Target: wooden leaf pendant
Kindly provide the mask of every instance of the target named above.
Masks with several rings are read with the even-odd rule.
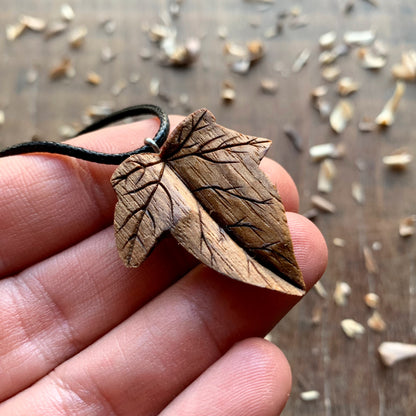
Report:
[[[214,115],[205,109],[200,109],[183,120],[170,135],[159,153],[142,153],[131,156],[120,165],[112,176],[112,183],[118,197],[114,222],[117,247],[127,267],[138,267],[147,256],[163,233],[168,230],[182,246],[202,262],[218,272],[247,283],[295,295],[303,295],[305,287],[303,278],[295,257],[283,205],[278,192],[258,166],[272,142],[266,139],[244,135],[216,124]]]

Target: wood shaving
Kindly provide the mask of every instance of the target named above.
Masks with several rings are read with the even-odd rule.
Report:
[[[27,15],[21,15],[19,19],[20,23],[22,24],[29,29],[36,32],[41,32],[45,30],[46,26],[46,21],[43,19]]]
[[[25,78],[27,83],[30,84],[31,84],[35,83],[38,79],[39,75],[39,71],[35,68],[29,68],[31,69],[27,70]]]
[[[316,219],[319,215],[319,211],[315,208],[311,208],[302,214],[304,217],[312,221]]]
[[[396,83],[396,87],[392,97],[388,100],[381,112],[376,118],[375,121],[378,125],[386,127],[390,126],[394,123],[395,117],[396,112],[401,99],[404,94],[406,88],[404,82],[399,81]]]
[[[111,114],[114,110],[114,104],[109,102],[102,102],[97,104],[89,106],[86,111],[86,115],[89,117],[94,120],[102,118]]]
[[[131,84],[135,84],[139,82],[141,78],[141,77],[140,73],[136,72],[134,72],[129,75],[129,81]]]
[[[372,44],[374,42],[375,38],[375,32],[371,30],[366,30],[362,31],[346,31],[343,38],[345,43],[350,46],[368,46]]]
[[[68,58],[63,58],[60,63],[59,63],[50,70],[49,75],[50,79],[55,80],[63,78],[68,76],[69,71],[71,70],[72,66],[71,60]]]
[[[275,80],[271,78],[264,78],[260,80],[260,85],[262,92],[272,95],[276,94],[276,93],[278,89],[278,82]]]
[[[413,160],[413,156],[405,150],[399,149],[387,156],[384,156],[382,160],[384,165],[385,165],[394,170],[401,171],[407,168],[407,167]]]
[[[319,192],[328,193],[332,192],[333,185],[333,181],[336,175],[336,169],[335,165],[333,161],[329,159],[326,159],[321,162],[320,167],[318,175],[318,183],[317,188]]]
[[[102,62],[107,63],[112,61],[116,58],[117,54],[114,52],[110,46],[107,45],[101,48],[101,54],[100,52]]]
[[[217,29],[217,34],[220,39],[225,40],[228,36],[229,35],[228,28],[227,26],[219,26]]]
[[[338,56],[334,51],[330,51],[324,50],[326,51],[321,52],[319,56],[318,61],[321,65],[328,65],[334,63]]]
[[[368,48],[360,48],[358,51],[358,56],[361,62],[361,66],[366,69],[375,70],[381,69],[382,68],[386,65],[387,61],[385,57],[383,56],[377,55]]]
[[[313,286],[318,295],[322,298],[325,299],[327,298],[328,294],[326,290],[321,281],[319,281]]]
[[[160,91],[160,80],[157,78],[152,78],[149,84],[149,91],[151,96],[156,97],[159,95]]]
[[[378,352],[383,363],[385,365],[390,367],[400,361],[416,357],[416,344],[409,344],[398,342],[382,342],[378,348]]]
[[[127,85],[127,81],[125,79],[121,79],[117,81],[116,82],[111,88],[111,92],[114,96],[118,96],[126,89]]]
[[[309,49],[303,49],[295,60],[292,66],[292,72],[296,73],[298,72],[305,66],[309,59],[311,54]]]
[[[346,335],[350,338],[356,338],[360,336],[365,333],[365,329],[363,325],[362,325],[358,322],[352,319],[345,319],[341,321],[341,325],[342,329]]]
[[[349,284],[345,282],[337,282],[336,285],[334,292],[333,299],[336,305],[339,306],[345,306],[347,303],[348,297],[350,296],[351,292],[351,288]]]
[[[102,80],[101,76],[95,72],[94,71],[90,71],[87,75],[86,81],[92,85],[96,86],[97,85],[101,84]]]
[[[378,307],[380,302],[380,298],[377,294],[373,293],[369,292],[371,293],[367,293],[364,297],[364,301],[367,306],[372,309],[374,309]]]
[[[376,123],[374,121],[367,119],[369,118],[364,118],[359,122],[358,127],[359,131],[364,132],[362,133],[367,133],[375,131],[377,127]]]
[[[365,196],[363,187],[360,183],[356,182],[354,182],[353,181],[351,190],[352,192],[352,196],[355,201],[360,205],[363,205],[365,201]]]
[[[105,33],[109,35],[113,35],[115,32],[117,28],[117,24],[116,21],[110,18],[108,19],[107,19],[103,22],[103,26]]]
[[[354,81],[352,78],[348,77],[343,77],[338,81],[337,86],[338,93],[342,96],[347,96],[355,92],[360,88],[360,84]]]
[[[328,119],[331,113],[332,109],[331,105],[329,101],[321,98],[319,98],[314,101],[314,106],[318,111],[322,119]]]
[[[333,203],[322,197],[318,195],[312,195],[311,198],[311,202],[313,206],[324,212],[329,213],[335,213],[336,211],[336,207]]]
[[[353,116],[353,107],[348,101],[344,100],[340,100],[331,113],[329,121],[332,128],[335,132],[339,134],[343,132],[346,128]]]
[[[327,94],[328,92],[328,87],[325,85],[321,85],[317,87],[316,87],[312,90],[311,95],[312,99],[316,99],[321,98]]]
[[[378,274],[379,270],[379,268],[373,255],[372,251],[369,246],[364,246],[363,249],[363,253],[365,262],[365,266],[368,273],[373,274]]]
[[[306,401],[314,401],[319,399],[320,398],[320,394],[319,391],[313,390],[309,390],[311,391],[305,391],[300,393],[300,396],[301,400]]]
[[[387,326],[381,315],[378,311],[374,310],[371,316],[367,321],[367,324],[369,328],[377,332],[381,332],[385,331]]]
[[[61,6],[60,13],[63,20],[68,22],[72,21],[75,17],[75,14],[73,9],[71,5],[67,3],[66,3]]]
[[[87,35],[88,33],[86,26],[79,26],[71,31],[68,38],[68,41],[71,48],[76,49],[80,48],[84,43]]]
[[[309,152],[311,158],[314,162],[318,162],[328,157],[333,157],[336,151],[336,148],[335,144],[331,143],[325,143],[323,144],[317,145],[310,147]]]
[[[400,80],[407,81],[416,81],[416,50],[410,50],[402,53],[401,63],[395,64],[392,69],[392,73],[395,78]]]
[[[6,113],[2,110],[0,110],[0,126],[4,125],[6,119],[5,114]]]
[[[60,21],[51,21],[53,22],[49,22],[46,28],[45,35],[46,38],[49,39],[53,37],[57,36],[62,33],[68,28],[68,24],[66,22]]]
[[[415,232],[416,228],[416,215],[412,215],[407,217],[400,220],[399,229],[399,235],[404,238],[412,236]]]
[[[230,81],[224,81],[221,93],[221,97],[222,101],[226,104],[230,104],[235,101],[236,96],[236,92],[233,85]]]
[[[341,74],[341,71],[339,67],[334,65],[330,65],[322,69],[321,76],[328,82],[333,82],[337,80]]]
[[[301,137],[291,124],[285,124],[283,128],[285,134],[289,139],[293,145],[295,149],[299,152],[303,152],[303,141]]]
[[[334,47],[336,40],[337,36],[335,31],[330,31],[320,36],[319,40],[319,44],[322,49],[331,49]]]
[[[342,248],[346,246],[346,240],[343,239],[338,237],[335,237],[333,240],[333,242],[334,246]]]
[[[15,24],[10,24],[6,26],[6,37],[8,41],[13,41],[20,37],[25,30],[26,29],[26,25],[25,25],[20,22]]]

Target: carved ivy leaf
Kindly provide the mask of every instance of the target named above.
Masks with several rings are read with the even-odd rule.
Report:
[[[247,136],[225,128],[215,123],[215,118],[208,110],[202,109],[190,115],[171,133],[160,154],[137,154],[124,161],[113,175],[112,182],[119,199],[116,207],[115,224],[117,247],[127,266],[137,267],[144,260],[163,232],[170,231],[177,241],[202,262],[223,274],[256,285],[298,295],[304,292],[304,282],[295,258],[282,202],[275,188],[259,168],[258,164],[271,144],[269,140]]]

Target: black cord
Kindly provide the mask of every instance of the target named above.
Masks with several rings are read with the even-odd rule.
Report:
[[[130,152],[114,154],[109,154],[86,149],[59,142],[42,141],[44,142],[26,142],[15,145],[0,151],[0,157],[29,153],[51,153],[65,155],[92,162],[103,164],[117,165],[121,163],[130,156],[138,153],[151,152],[155,152],[154,146],[146,145]],[[75,135],[74,137],[90,132],[95,131],[126,118],[152,114],[157,116],[160,122],[160,127],[153,140],[159,149],[164,143],[169,133],[170,123],[167,115],[159,106],[148,104],[142,105],[132,106],[113,113],[106,117],[88,126]]]

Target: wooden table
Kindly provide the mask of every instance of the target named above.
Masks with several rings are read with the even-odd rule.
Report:
[[[327,142],[346,144],[346,156],[335,162],[337,171],[333,192],[326,196],[337,206],[336,214],[320,214],[315,221],[326,237],[329,248],[329,266],[322,280],[328,296],[324,299],[314,290],[273,330],[271,337],[287,355],[293,371],[293,392],[284,415],[416,415],[416,360],[402,362],[389,369],[382,365],[376,349],[383,340],[416,343],[416,236],[402,239],[397,232],[400,219],[416,213],[416,179],[414,162],[403,172],[392,172],[382,165],[382,157],[403,146],[416,155],[415,104],[415,85],[409,84],[398,111],[396,123],[388,129],[365,134],[358,131],[357,125],[363,116],[375,117],[393,92],[395,83],[390,74],[391,64],[400,61],[401,52],[415,46],[416,3],[412,0],[389,1],[379,0],[379,8],[358,0],[350,14],[343,13],[345,1],[278,1],[270,5],[238,0],[184,1],[180,16],[174,21],[180,40],[194,35],[202,38],[201,57],[192,67],[177,69],[159,65],[156,54],[158,48],[149,41],[142,27],[158,22],[166,2],[105,0],[98,2],[72,0],[77,15],[71,26],[85,25],[89,31],[85,44],[78,51],[68,48],[67,33],[46,41],[40,33],[25,33],[13,43],[0,38],[1,108],[5,111],[6,119],[0,130],[0,146],[27,140],[34,135],[57,139],[62,125],[80,126],[87,106],[103,101],[111,101],[115,108],[152,101],[177,114],[202,107],[211,109],[221,124],[249,134],[271,138],[274,142],[269,156],[276,159],[291,173],[299,188],[302,213],[310,208],[310,196],[315,193],[319,165],[311,161],[308,152],[309,146]],[[342,74],[351,76],[361,83],[361,89],[349,99],[355,109],[353,120],[340,136],[332,132],[327,121],[320,118],[310,101],[310,90],[323,82],[320,74],[318,37],[329,30],[335,30],[340,40],[345,30],[364,30],[370,28],[377,30],[377,38],[386,42],[390,50],[387,66],[378,72],[371,72],[360,67],[355,49],[338,61]],[[296,3],[308,20],[308,26],[295,29],[286,25],[280,36],[264,40],[267,54],[245,76],[231,72],[223,55],[223,40],[218,37],[218,27],[226,27],[229,40],[242,44],[249,40],[262,38],[266,30],[275,23],[277,12],[291,8]],[[19,15],[25,13],[51,20],[59,17],[59,2],[40,0],[2,1],[1,26],[16,22]],[[372,332],[365,324],[371,312],[362,299],[367,292],[376,292],[382,298],[379,310],[388,325],[383,333]],[[62,57],[70,57],[76,70],[75,78],[53,81],[48,78],[49,71]],[[341,330],[340,320],[351,317],[366,326],[366,333],[358,339],[348,339]],[[346,306],[336,306],[332,297],[336,282],[346,281],[352,289]],[[304,152],[298,153],[282,132],[285,123],[291,123],[303,139]],[[224,105],[219,96],[224,79],[235,84],[236,98],[232,104]],[[312,53],[309,62],[299,73],[292,73],[291,68],[296,56],[306,48]],[[366,271],[363,254],[363,246],[370,246],[379,268],[378,274]],[[138,84],[127,83],[127,88],[115,97],[111,92],[112,86],[121,80],[128,80],[131,74],[141,74]],[[260,81],[267,77],[279,82],[278,94],[268,95],[261,92]],[[366,201],[360,206],[351,196],[352,181],[362,184]],[[107,44],[118,54],[112,62],[102,63],[99,52]],[[96,87],[85,83],[86,73],[92,70],[102,75],[102,83]],[[321,398],[311,402],[301,401],[299,392],[318,389]],[[148,92],[152,78],[160,80],[161,97],[154,97]],[[107,34],[100,22],[107,18],[113,19],[117,26],[113,34]],[[39,77],[32,84],[26,81],[29,68],[36,68]],[[154,55],[150,60],[140,59],[139,54],[146,46]],[[329,100],[333,105],[338,99],[334,85],[330,84]],[[335,236],[346,240],[345,248],[335,247],[332,242]],[[189,104],[181,104],[178,97],[185,93],[189,95]],[[322,312],[321,322],[313,323],[312,317]]]

